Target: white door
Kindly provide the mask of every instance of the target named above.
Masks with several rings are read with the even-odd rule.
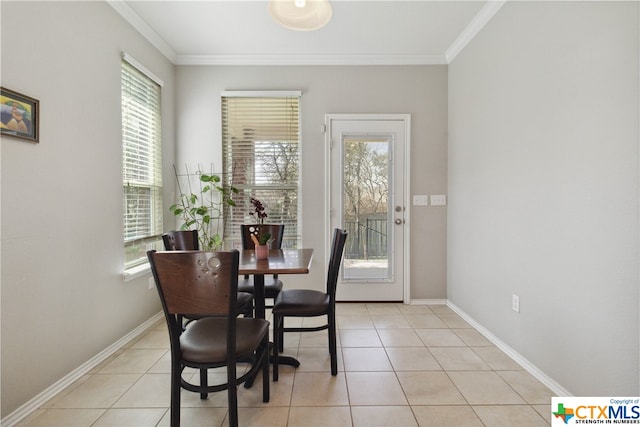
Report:
[[[408,211],[405,207],[408,191],[408,143],[410,124],[410,115],[327,115],[329,158],[328,180],[330,213],[330,229],[343,228],[349,232],[345,247],[337,294],[338,301],[408,301],[408,269],[405,262],[408,245]]]

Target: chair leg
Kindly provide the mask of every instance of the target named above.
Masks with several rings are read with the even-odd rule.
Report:
[[[229,427],[238,427],[238,423],[237,394],[236,369],[236,362],[227,364],[228,399]]]
[[[269,339],[268,334],[264,340],[262,349],[263,386],[263,402],[265,403],[269,402],[270,398],[270,382],[269,367],[270,363],[269,358]]]
[[[172,359],[171,378],[171,382],[170,425],[172,427],[180,427],[180,409],[181,387],[181,378],[180,363],[178,360],[174,361]]]
[[[273,333],[274,337],[273,350],[273,382],[278,381],[278,375],[279,353],[279,349],[282,345],[281,340],[282,338],[281,329],[283,325],[283,317],[275,315],[273,317]]]
[[[204,388],[205,387],[207,387],[208,383],[207,373],[207,369],[200,369],[200,386]],[[201,392],[200,395],[201,400],[205,400],[208,398],[208,394],[204,392]]]
[[[278,350],[281,354],[284,350],[284,317],[281,317],[279,331],[279,345],[277,348],[277,352]]]
[[[337,373],[337,359],[336,328],[335,313],[331,312],[328,315],[328,330],[329,344],[329,348],[331,363],[331,374],[336,377]]]

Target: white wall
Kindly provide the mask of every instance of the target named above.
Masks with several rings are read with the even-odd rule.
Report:
[[[412,126],[411,190],[413,194],[445,194],[446,188],[447,66],[180,66],[177,70],[177,164],[181,166],[200,164],[208,166],[213,161],[217,170],[221,170],[220,94],[225,90],[302,90],[302,202],[303,246],[316,248],[310,277],[287,277],[286,286],[293,286],[323,289],[327,262],[322,251],[330,233],[323,230],[324,214],[324,136],[320,130],[326,113],[410,113]],[[411,240],[411,299],[446,298],[446,207],[418,207],[411,210],[412,234],[417,237]]]
[[[508,2],[449,67],[449,143],[448,298],[571,393],[584,396],[639,395],[639,296],[638,122],[639,118],[638,2]],[[520,295],[521,314],[511,311],[513,293]]]
[[[40,100],[40,144],[33,144],[10,138],[1,140],[1,179],[2,327],[1,332],[2,418],[132,330],[161,310],[157,294],[147,286],[147,277],[125,283],[120,276],[123,270],[121,113],[120,106],[120,53],[125,50],[165,81],[162,94],[163,108],[164,162],[168,172],[173,161],[174,145],[174,67],[104,2],[3,2],[1,6],[2,85]],[[170,172],[164,180],[171,192],[174,178]]]

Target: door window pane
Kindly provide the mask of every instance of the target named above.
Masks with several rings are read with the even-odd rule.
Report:
[[[389,203],[390,147],[390,136],[346,135],[343,138],[343,210],[344,226],[349,232],[345,253],[343,272],[344,280],[389,280],[391,273],[389,256],[390,250],[389,223],[391,215]]]

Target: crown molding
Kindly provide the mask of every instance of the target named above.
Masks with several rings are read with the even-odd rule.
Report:
[[[506,0],[502,0],[498,1],[487,1],[485,5],[480,10],[467,26],[445,52],[446,63],[448,64],[452,62],[455,58],[477,34],[493,17],[506,2]]]
[[[170,61],[175,64],[177,55],[175,51],[142,19],[140,17],[131,7],[121,0],[106,0],[107,3],[139,32],[144,37],[166,57]]]
[[[178,55],[174,63],[178,65],[423,65],[446,64],[446,59],[444,55],[273,55],[267,54],[265,55]]]
[[[259,54],[255,55],[179,55],[123,0],[105,0],[108,4],[128,22],[170,61],[175,65],[445,65],[451,63],[455,58],[508,0],[491,0],[486,3],[450,46],[443,55],[403,54],[308,55],[304,54],[284,55]]]

